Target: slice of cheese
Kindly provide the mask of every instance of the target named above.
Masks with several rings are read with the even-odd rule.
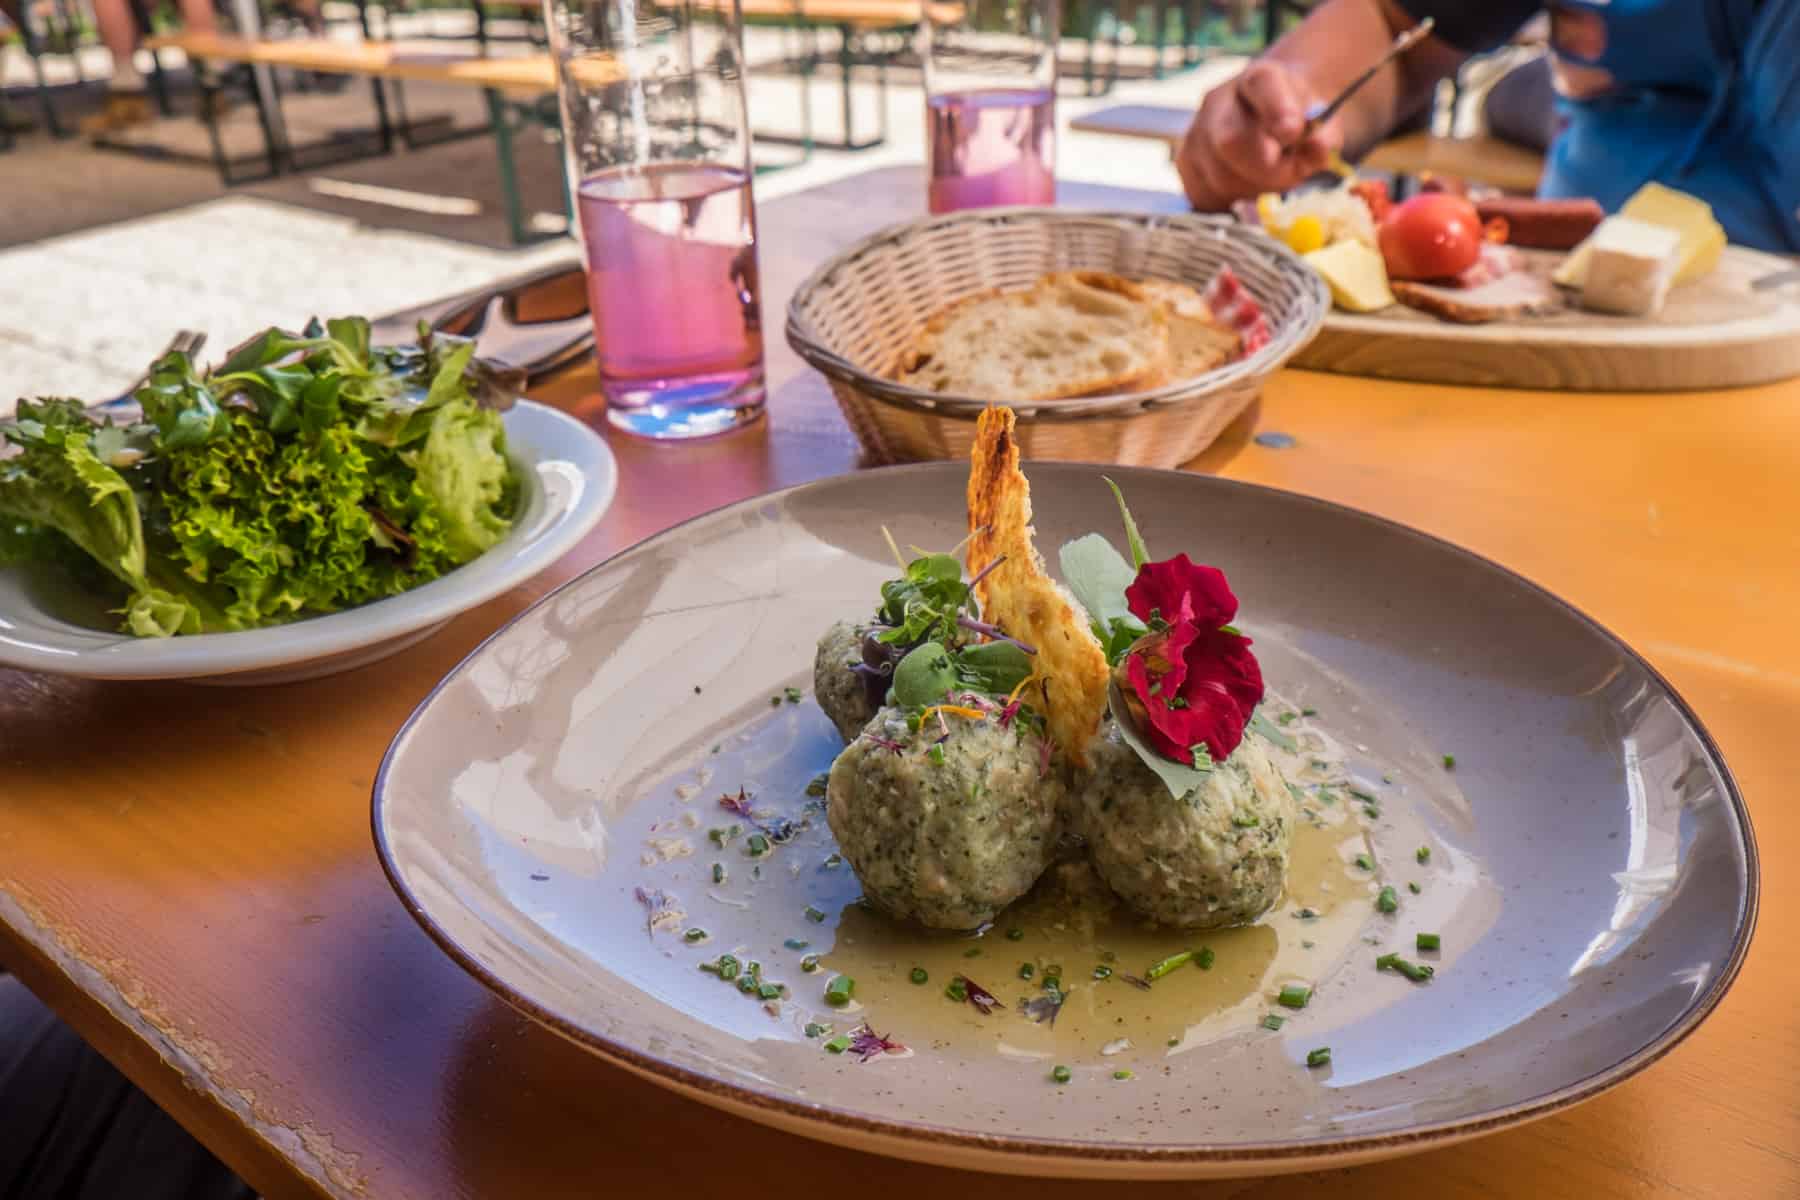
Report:
[[[1710,206],[1695,197],[1653,182],[1644,185],[1621,208],[1619,215],[1674,230],[1680,235],[1680,252],[1673,283],[1684,284],[1699,279],[1716,268],[1726,243],[1726,233],[1714,218]],[[1552,277],[1558,284],[1571,287],[1583,287],[1592,239],[1592,235],[1559,264]]]
[[[1384,262],[1379,252],[1365,243],[1354,239],[1345,239],[1303,255],[1303,259],[1321,275],[1328,285],[1335,305],[1351,312],[1371,312],[1391,306],[1396,302],[1389,285]]]
[[[1676,273],[1682,250],[1682,237],[1676,230],[1617,214],[1605,219],[1587,241],[1589,256],[1581,293],[1582,306],[1590,309],[1627,315],[1648,316],[1660,311]]]

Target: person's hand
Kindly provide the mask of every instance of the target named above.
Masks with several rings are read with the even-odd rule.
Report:
[[[1213,211],[1225,209],[1234,201],[1270,191],[1286,191],[1326,167],[1342,143],[1342,131],[1335,117],[1302,137],[1305,126],[1305,108],[1314,100],[1304,80],[1279,62],[1258,59],[1235,78],[1213,89],[1203,99],[1174,160],[1185,191],[1196,210]]]

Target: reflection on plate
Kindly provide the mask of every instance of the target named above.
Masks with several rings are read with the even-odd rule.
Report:
[[[0,665],[101,679],[183,679],[224,684],[263,684],[318,677],[373,662],[414,644],[453,617],[500,594],[544,569],[574,546],[605,515],[617,483],[617,467],[605,442],[591,429],[553,409],[521,399],[504,416],[509,451],[521,480],[519,513],[510,532],[486,553],[448,574],[405,593],[353,609],[261,630],[145,640],[117,633],[100,605],[51,573],[17,568],[0,570]]]
[[[1287,898],[1254,927],[1179,936],[1123,917],[1083,919],[1057,897],[1055,875],[978,937],[908,931],[866,910],[824,827],[814,781],[842,744],[809,696],[813,642],[831,621],[864,608],[893,569],[880,525],[921,546],[951,546],[964,535],[962,465],[946,464],[838,478],[732,506],[652,539],[573,582],[517,619],[455,670],[395,739],[375,788],[375,835],[384,865],[409,908],[454,958],[522,1011],[643,1075],[757,1120],[863,1148],[953,1164],[1032,1173],[1164,1177],[1278,1172],[1402,1153],[1540,1115],[1615,1083],[1664,1053],[1714,1006],[1741,962],[1754,916],[1756,858],[1745,814],[1717,753],[1676,696],[1631,652],[1573,610],[1493,565],[1403,528],[1317,501],[1199,476],[1115,470],[1150,544],[1220,565],[1230,576],[1293,750],[1281,749],[1290,778],[1309,792]],[[1094,468],[1033,465],[1039,543],[1051,546],[1117,519]],[[1143,991],[1123,979],[1179,948],[1212,950],[1210,970],[1185,966]],[[1068,996],[1055,1024],[1030,1019],[1046,968],[1056,967]],[[865,1025],[906,1049],[867,1058],[834,1040]],[[1006,1007],[985,1014],[943,990],[958,975],[977,982]],[[1429,984],[1373,967],[1390,950],[1437,967]],[[780,988],[763,996],[720,974],[722,954]],[[844,974],[858,981],[851,1004],[828,1003],[829,981]],[[1314,988],[1304,1010],[1275,1004],[1284,983]],[[796,835],[752,844],[758,826],[786,821]],[[1441,952],[1415,952],[1417,931],[1440,935]],[[1391,915],[1373,903],[1383,886],[1400,896]],[[744,788],[751,816],[720,805]],[[1330,1065],[1307,1067],[1308,1052],[1327,1045]]]

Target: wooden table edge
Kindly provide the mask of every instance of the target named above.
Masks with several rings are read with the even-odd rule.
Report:
[[[194,1040],[141,1014],[127,999],[121,982],[84,958],[78,946],[66,945],[67,935],[14,898],[15,881],[0,879],[0,964],[166,1113],[180,1112],[182,1127],[266,1198],[304,1197],[331,1200],[336,1193],[329,1182],[334,1165],[315,1154],[316,1131],[265,1120],[251,1095],[227,1095],[214,1083],[205,1061],[211,1052],[203,1039]],[[303,1193],[293,1190],[296,1170],[309,1187]]]

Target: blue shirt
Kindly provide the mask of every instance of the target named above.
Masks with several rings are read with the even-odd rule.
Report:
[[[1547,196],[1590,196],[1614,211],[1645,182],[1658,181],[1706,199],[1733,242],[1779,252],[1800,253],[1800,0],[1562,0],[1549,7],[1564,127],[1551,146],[1540,192]],[[1414,15],[1436,17],[1438,37],[1470,53],[1492,50],[1542,7],[1531,0],[1456,4],[1445,0],[1400,0]]]

